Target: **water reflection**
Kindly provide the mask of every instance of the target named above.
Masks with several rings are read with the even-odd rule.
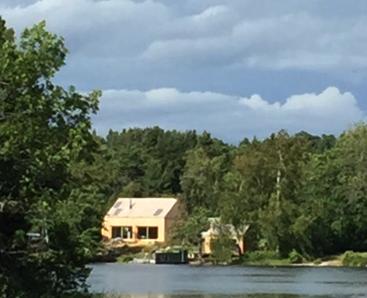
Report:
[[[318,296],[300,295],[278,294],[241,294],[235,295],[213,294],[105,294],[102,298],[310,298],[314,297],[321,298],[326,298],[330,296]],[[355,296],[350,296],[353,297]]]
[[[106,297],[112,298],[222,298],[308,298],[312,297],[323,298],[329,297],[338,298],[357,298],[367,297],[367,269],[329,268],[273,268],[245,267],[204,267],[181,266],[122,264],[96,264],[88,281],[91,287],[91,291],[95,293],[117,293]]]

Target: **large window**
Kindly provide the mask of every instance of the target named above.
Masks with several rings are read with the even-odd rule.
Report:
[[[131,239],[132,237],[132,227],[130,226],[113,226],[112,229],[112,233],[111,233],[112,238],[118,238],[127,239]]]
[[[121,238],[121,227],[119,227],[113,226],[112,229],[112,238]]]
[[[158,227],[138,227],[138,238],[141,239],[158,239]]]
[[[158,239],[158,227],[148,227],[148,238],[151,239]]]
[[[131,239],[132,237],[132,227],[130,226],[126,226],[122,227],[122,238],[125,239]]]

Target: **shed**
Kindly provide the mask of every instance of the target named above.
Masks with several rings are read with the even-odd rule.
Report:
[[[234,240],[239,249],[239,253],[242,254],[246,251],[245,235],[249,228],[249,225],[243,225],[241,228],[237,229],[231,224],[223,224],[219,217],[208,218],[210,224],[210,228],[208,230],[201,233],[202,242],[201,249],[202,254],[207,255],[211,254],[212,252],[211,244],[213,239],[216,239],[220,234],[219,230],[221,225],[224,226],[229,233],[230,238]]]

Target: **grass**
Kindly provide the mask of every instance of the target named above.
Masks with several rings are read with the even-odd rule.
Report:
[[[265,260],[249,261],[244,261],[243,260],[242,265],[257,266],[269,266],[273,267],[282,266],[288,266],[293,264],[288,260],[290,259],[263,259]]]
[[[255,251],[247,253],[239,259],[238,263],[242,265],[265,266],[290,266],[296,264],[302,264],[312,266],[327,266],[336,267],[340,266],[351,267],[367,267],[367,252],[358,252],[348,251],[341,255],[337,255],[326,257],[321,259],[319,258],[309,262],[306,261],[301,255],[294,251],[291,252],[288,258],[283,258],[279,256],[276,252],[268,251]]]
[[[243,265],[260,266],[285,266],[293,264],[289,258],[281,258],[277,252],[269,251],[251,251],[253,252],[248,252],[243,256],[239,259],[239,264]]]

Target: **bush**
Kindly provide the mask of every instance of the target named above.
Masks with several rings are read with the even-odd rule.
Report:
[[[228,264],[232,262],[232,255],[236,248],[234,240],[229,238],[228,236],[223,236],[216,238],[212,240],[211,245],[212,253],[211,258],[214,264]]]
[[[367,253],[361,253],[350,251],[348,251],[344,253],[342,257],[342,262],[343,266],[358,267],[367,267]]]
[[[303,257],[303,256],[294,249],[290,252],[288,257],[291,264],[302,263],[304,258]]]
[[[244,261],[255,262],[266,260],[276,260],[280,259],[278,252],[274,251],[252,251],[250,252],[246,252],[244,256],[242,258]]]
[[[121,256],[117,258],[117,261],[120,263],[127,263],[131,262],[134,258],[134,256],[132,255],[121,255]]]
[[[290,260],[287,258],[282,258],[278,252],[276,251],[271,251],[269,250],[261,251],[262,250],[258,251],[247,252],[240,258],[240,262],[244,265],[267,266],[285,266],[290,264]]]

